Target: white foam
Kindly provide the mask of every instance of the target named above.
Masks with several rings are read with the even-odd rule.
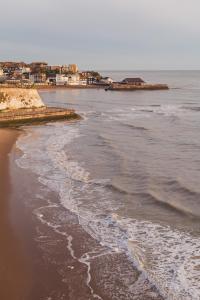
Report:
[[[162,104],[164,105],[152,106],[147,106],[149,105],[143,106],[136,106],[131,109],[134,115],[138,115],[145,116],[148,114],[149,117],[151,114],[155,115],[162,115],[167,117],[174,116],[182,116],[195,113],[191,111],[181,105],[177,104]]]
[[[151,282],[154,282],[159,289],[168,299],[200,299],[200,283],[198,279],[199,274],[200,260],[199,238],[192,237],[190,234],[173,230],[169,227],[162,226],[148,222],[144,222],[130,219],[126,219],[115,216],[115,219],[119,226],[127,231],[129,243],[129,250],[136,259],[139,268],[146,273]]]
[[[22,150],[24,154],[17,162],[20,167],[29,168],[38,175],[39,181],[55,192],[59,194],[62,205],[76,214],[80,224],[91,236],[100,241],[101,245],[114,252],[124,252],[132,258],[136,266],[143,272],[144,278],[147,277],[162,293],[168,299],[183,299],[187,300],[191,299],[195,300],[200,299],[200,285],[198,276],[200,261],[199,244],[200,240],[191,236],[191,235],[173,230],[169,227],[163,227],[159,225],[125,218],[120,218],[115,212],[120,206],[115,201],[111,191],[105,189],[106,179],[96,181],[90,178],[90,174],[85,170],[81,164],[71,159],[69,152],[66,151],[66,146],[81,136],[78,127],[66,125],[58,124],[45,127],[45,131],[40,128],[31,129],[29,134],[21,137],[17,143],[18,147]],[[86,264],[88,268],[88,286],[90,286],[90,259],[96,255],[87,254],[86,256],[79,258],[81,262]],[[36,211],[37,216],[45,223],[45,218],[43,208]],[[52,224],[48,223],[47,225],[52,227],[59,232],[59,225]],[[68,245],[71,252],[71,241],[68,236]]]

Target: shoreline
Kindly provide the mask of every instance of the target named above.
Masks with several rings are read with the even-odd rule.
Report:
[[[9,203],[2,212],[10,215],[9,222],[1,226],[4,230],[1,235],[1,240],[3,236],[9,236],[9,244],[2,240],[1,242],[4,246],[0,251],[2,257],[2,253],[10,253],[10,256],[4,256],[4,264],[9,263],[10,267],[7,270],[9,276],[11,275],[10,281],[4,283],[4,289],[0,291],[0,298],[4,300],[66,299],[75,300],[93,300],[97,299],[108,300],[116,299],[118,291],[123,291],[117,299],[120,299],[129,293],[125,284],[126,280],[137,283],[140,273],[134,267],[123,253],[111,252],[90,236],[79,224],[77,216],[63,207],[60,203],[59,195],[42,184],[38,180],[37,175],[30,170],[20,168],[16,163],[16,159],[20,159],[22,152],[17,148],[13,147],[19,135],[19,131],[8,129],[0,129],[0,132],[10,133],[12,137],[11,141],[8,145],[7,152],[1,152],[4,157],[10,152],[9,159],[4,160],[4,168],[1,167],[1,175],[5,174],[5,170],[10,171],[10,175],[4,178],[4,185],[9,183],[10,194]],[[137,299],[144,299],[148,300],[157,299],[162,299],[157,293],[155,288],[146,281],[144,283],[144,290],[140,291]],[[89,259],[86,256],[94,251],[94,256]],[[130,279],[125,273],[132,274]],[[57,228],[57,220],[60,220],[60,224]],[[9,200],[5,197],[4,202]],[[14,236],[9,233],[14,232]],[[11,253],[7,250],[12,249]],[[4,282],[1,280],[0,285]],[[112,274],[111,278],[108,274]],[[121,275],[119,279],[119,272]]]
[[[29,277],[28,273],[26,269],[25,258],[21,244],[16,234],[16,231],[12,223],[12,210],[10,201],[12,192],[10,172],[9,171],[9,155],[19,135],[19,131],[12,129],[0,129],[0,192],[1,190],[0,197],[0,254],[0,299],[9,300],[22,299],[25,297],[28,285],[29,285]]]
[[[109,84],[95,85],[64,85],[37,85],[29,87],[25,86],[7,85],[0,84],[0,88],[17,88],[34,89],[39,91],[42,90],[54,90],[59,89],[57,90],[64,89],[69,89],[67,90],[76,89],[104,89],[109,86],[107,85]]]

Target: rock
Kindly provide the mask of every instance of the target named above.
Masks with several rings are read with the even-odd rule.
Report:
[[[37,91],[38,90],[32,89],[12,88],[1,88],[0,86],[0,110],[11,110],[27,108],[36,108],[45,107],[45,106],[40,97]]]

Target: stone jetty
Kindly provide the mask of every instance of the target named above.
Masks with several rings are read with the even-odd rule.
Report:
[[[17,126],[29,123],[37,123],[50,121],[61,120],[65,120],[80,119],[80,117],[74,110],[54,107],[46,107],[42,101],[37,91],[33,89],[26,89],[10,88],[6,89],[4,88],[0,88],[0,127]]]
[[[154,90],[167,90],[169,89],[168,85],[164,84],[148,84],[136,85],[128,84],[118,83],[114,83],[105,89],[107,91],[133,91]]]

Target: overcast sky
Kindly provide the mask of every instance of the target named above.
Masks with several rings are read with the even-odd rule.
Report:
[[[194,0],[5,0],[0,0],[0,60],[22,60],[28,62],[38,60],[47,61],[51,64],[62,64],[77,63],[81,69],[115,70],[164,69],[200,69],[200,0]]]

